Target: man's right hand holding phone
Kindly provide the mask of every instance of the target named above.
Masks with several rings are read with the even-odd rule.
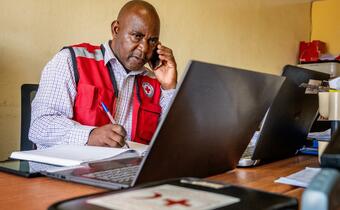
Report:
[[[157,52],[160,63],[158,66],[154,66],[150,65],[150,63],[152,59],[150,59],[149,64],[158,81],[160,82],[162,89],[167,90],[171,89],[175,89],[177,84],[177,65],[171,49],[162,45],[160,42],[156,47],[155,51]],[[155,57],[155,53],[153,53],[154,55]]]

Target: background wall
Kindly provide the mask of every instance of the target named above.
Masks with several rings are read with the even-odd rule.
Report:
[[[312,27],[311,40],[321,40],[326,42],[329,53],[336,55],[340,55],[340,22],[339,24],[340,16],[340,0],[327,0],[325,1],[317,1],[313,2],[312,7]]]
[[[189,59],[194,59],[275,74],[279,74],[284,64],[295,64],[299,40],[310,40],[310,0],[186,0],[149,0],[159,12],[161,19],[161,39],[162,43],[172,48],[177,59],[179,74],[181,75]],[[98,44],[110,40],[110,24],[115,18],[120,8],[127,1],[117,0],[57,0],[0,0],[0,23],[2,27],[0,37],[0,159],[5,159],[12,150],[19,149],[20,127],[20,86],[24,83],[38,83],[41,71],[44,66],[61,47],[71,44],[86,42]]]

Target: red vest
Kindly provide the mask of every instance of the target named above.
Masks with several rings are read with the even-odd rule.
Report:
[[[73,119],[78,122],[84,125],[95,126],[102,126],[111,122],[99,103],[104,102],[113,116],[115,115],[116,103],[118,95],[118,91],[115,84],[115,79],[113,73],[104,63],[104,48],[99,46],[93,46],[85,43],[68,47],[71,53],[75,76],[77,84],[77,93],[74,104],[74,114]],[[160,83],[155,79],[145,75],[136,75],[133,96],[133,110],[132,123],[131,140],[145,144],[149,143],[157,127],[161,111],[159,103],[161,94]]]

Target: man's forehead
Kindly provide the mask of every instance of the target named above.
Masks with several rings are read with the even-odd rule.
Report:
[[[128,30],[133,30],[138,32],[142,32],[146,30],[149,32],[155,33],[155,36],[158,36],[159,30],[159,25],[155,19],[154,18],[141,15],[137,14],[132,14],[128,16],[122,21],[121,20],[122,26],[123,27],[124,27]]]

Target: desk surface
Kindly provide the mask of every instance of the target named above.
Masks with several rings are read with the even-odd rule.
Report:
[[[8,174],[0,172],[0,208],[4,210],[11,209],[18,209],[35,210],[46,209],[51,204],[61,200],[83,195],[106,191],[105,189],[51,179],[46,177],[29,178],[29,179]],[[248,187],[265,191],[280,193],[300,199],[300,198],[304,189],[286,185],[274,183],[274,180],[282,176],[286,176],[302,169],[307,166],[316,167],[318,166],[317,157],[309,156],[297,156],[295,157],[252,168],[238,168],[229,172],[207,178],[210,180],[214,180]]]

